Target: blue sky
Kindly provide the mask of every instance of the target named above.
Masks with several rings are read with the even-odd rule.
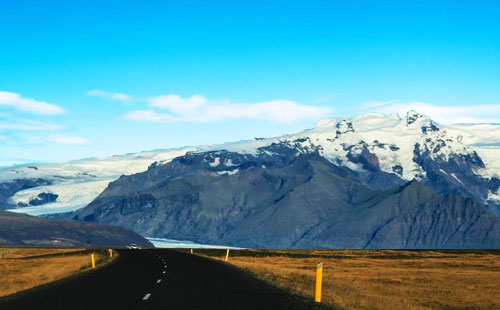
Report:
[[[0,165],[57,161],[201,144],[210,144],[292,132],[312,127],[317,120],[331,116],[348,117],[367,112],[400,113],[413,108],[442,122],[500,122],[500,1],[250,1],[48,1],[2,0],[0,6]]]

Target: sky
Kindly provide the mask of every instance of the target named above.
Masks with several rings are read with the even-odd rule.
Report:
[[[30,163],[55,162],[186,146],[212,144],[271,136],[311,128],[318,120],[328,117],[347,117],[372,112],[404,114],[411,109],[430,116],[439,123],[476,122],[500,123],[500,1],[271,1],[52,1],[2,0],[0,4],[0,166]]]

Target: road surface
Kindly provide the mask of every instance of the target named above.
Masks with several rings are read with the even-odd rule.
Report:
[[[208,310],[271,309],[303,310],[310,309],[330,309],[325,306],[290,294],[285,291],[269,285],[230,265],[199,256],[166,249],[155,249],[151,250],[119,250],[120,256],[111,264],[101,269],[63,280],[8,297],[0,299],[0,310],[19,309],[27,310],[34,309],[86,309],[90,310],[103,309],[160,309],[164,310],[173,309],[185,310],[198,309]]]

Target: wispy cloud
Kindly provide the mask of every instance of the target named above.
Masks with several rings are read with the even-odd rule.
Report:
[[[211,101],[201,95],[196,95],[185,98],[178,95],[168,95],[150,98],[149,103],[150,107],[168,111],[165,113],[160,113],[151,109],[147,110],[139,110],[133,111],[124,115],[125,119],[135,121],[158,122],[166,123],[169,122],[214,122],[237,119],[254,119],[267,120],[285,123],[292,123],[300,120],[309,119],[318,119],[332,112],[330,108],[299,104],[293,101],[280,99],[269,101],[253,103],[233,103],[229,101]]]
[[[126,102],[132,100],[132,96],[122,93],[116,93],[104,91],[96,89],[95,90],[91,90],[86,93],[86,95],[96,97],[100,97],[105,99],[109,99],[118,101],[122,101]]]
[[[20,111],[36,114],[45,115],[52,115],[64,113],[64,109],[59,106],[41,101],[39,101],[29,98],[24,98],[19,94],[10,92],[0,91],[0,105],[12,107]]]
[[[473,105],[465,106],[441,106],[420,102],[415,102],[403,103],[396,101],[388,101],[386,102],[379,102],[378,104],[366,103],[359,108],[365,110],[370,110],[370,112],[378,112],[386,114],[397,113],[401,116],[405,116],[408,111],[413,110],[424,115],[430,116],[435,121],[442,124],[461,123],[500,123],[500,104]]]
[[[63,145],[87,145],[92,143],[90,140],[85,138],[76,136],[58,135],[52,135],[50,136],[44,137],[36,136],[29,138],[26,142],[29,144],[48,144],[53,143]]]
[[[1,136],[0,134],[0,141],[3,141],[8,139],[8,137],[6,136]]]
[[[84,145],[93,143],[88,139],[82,137],[74,136],[53,135],[48,138],[49,141],[59,144],[70,145]]]
[[[64,125],[59,124],[50,122],[45,122],[32,120],[22,119],[9,119],[11,120],[4,121],[0,120],[0,131],[7,130],[30,131],[52,131],[65,129],[68,128]]]
[[[137,110],[128,113],[124,115],[124,118],[131,121],[156,122],[159,123],[175,122],[178,122],[179,120],[171,115],[158,113],[152,110]]]

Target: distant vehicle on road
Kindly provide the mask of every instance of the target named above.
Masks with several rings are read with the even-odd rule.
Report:
[[[130,245],[126,247],[129,249],[141,249],[141,247],[136,244],[130,244]]]

